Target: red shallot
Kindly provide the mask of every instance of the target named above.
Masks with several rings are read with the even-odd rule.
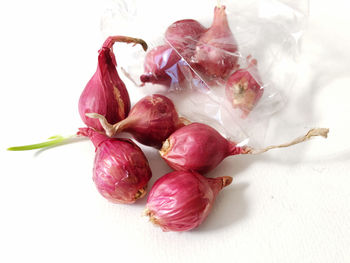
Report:
[[[203,34],[207,29],[195,20],[191,19],[180,20],[175,22],[168,27],[165,33],[165,38],[171,46],[175,48],[187,62],[190,60],[194,54],[196,44],[198,40]]]
[[[213,169],[220,164],[222,160],[229,156],[239,154],[256,154],[264,152],[274,148],[279,148],[286,147],[303,142],[315,136],[322,136],[326,138],[329,130],[324,128],[315,129],[311,129],[306,135],[296,139],[289,143],[276,146],[270,146],[260,150],[256,150],[248,146],[239,146],[234,142],[228,140],[222,136],[214,129],[206,124],[196,123],[192,123],[177,130],[165,141],[160,151],[161,157],[167,162],[169,166],[175,170],[186,171],[196,171],[203,174]]]
[[[186,19],[184,20],[177,21],[168,27],[165,34],[165,38],[168,42],[167,44],[161,45],[154,48],[147,53],[144,64],[144,74],[140,76],[141,82],[145,83],[150,82],[150,83],[163,85],[170,88],[173,84],[177,88],[184,88],[186,85],[186,75],[190,78],[194,75],[188,64],[188,62],[194,54],[195,48],[195,44],[198,39],[206,30],[201,24],[194,20],[190,19]]]
[[[167,44],[163,44],[165,45],[158,46],[149,51],[146,56],[144,64],[144,74],[140,76],[141,82],[145,83],[150,82],[150,83],[163,85],[169,87],[172,85],[176,85],[182,87],[185,80],[185,71],[190,71],[187,62],[183,59],[181,57],[174,48]]]
[[[80,128],[78,134],[79,135],[89,137],[96,149],[93,172],[93,180],[97,188],[101,195],[110,201],[116,203],[121,203],[130,204],[134,202],[145,195],[148,182],[152,175],[147,159],[141,149],[129,139],[122,139],[110,138],[90,128]]]
[[[89,127],[91,127],[97,130],[102,130],[102,127],[98,121],[98,120],[87,118],[85,114],[91,112],[95,112],[105,116],[108,121],[113,124],[123,119],[128,115],[130,108],[130,101],[128,93],[124,83],[120,78],[116,69],[117,63],[112,49],[114,42],[122,42],[138,44],[142,45],[143,49],[147,51],[147,45],[143,40],[124,36],[113,36],[107,38],[99,52],[97,69],[93,76],[87,84],[79,99],[79,113],[84,123]]]
[[[263,94],[264,90],[262,84],[262,82],[257,70],[257,62],[255,59],[251,59],[248,55],[249,64],[247,68],[238,70],[233,73],[228,79],[226,85],[226,95],[228,99],[231,103],[233,108],[239,108],[243,113],[242,117],[246,117],[256,105]]]
[[[161,227],[163,231],[187,231],[195,228],[203,222],[210,212],[216,197],[220,190],[232,182],[232,177],[227,176],[215,178],[207,178],[195,172],[189,171],[177,171],[166,174],[157,180],[151,189],[148,197],[145,214],[150,217],[150,221]]]
[[[136,103],[132,108],[127,118],[113,125],[109,124],[105,117],[94,113],[86,114],[90,117],[99,119],[107,135],[111,137],[120,132],[127,132],[133,135],[136,140],[145,145],[152,146],[160,149],[164,141],[176,130],[188,123],[186,119],[179,117],[174,105],[172,101],[165,96],[158,94],[154,94],[145,97]]]
[[[192,62],[196,65],[196,69],[208,77],[219,78],[225,79],[237,67],[238,55],[238,46],[229,26],[225,9],[225,6],[217,5],[214,10],[214,18],[211,27],[199,38],[194,57]]]

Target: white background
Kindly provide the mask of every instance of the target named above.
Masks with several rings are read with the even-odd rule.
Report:
[[[350,145],[349,140],[350,102],[350,39],[349,32],[350,18],[346,1],[321,1],[311,0],[309,24],[302,45],[299,77],[284,110],[273,116],[264,143],[277,143],[304,133],[311,127],[330,127],[328,140],[318,139],[284,150],[278,150],[259,156],[238,156],[226,159],[210,176],[232,175],[235,181],[218,196],[214,209],[205,222],[196,230],[184,233],[164,233],[141,216],[145,203],[145,198],[133,205],[117,205],[109,203],[98,194],[91,179],[94,154],[94,148],[88,140],[38,152],[6,152],[6,147],[41,141],[54,134],[70,135],[82,125],[76,108],[79,95],[96,68],[97,51],[104,40],[100,28],[101,16],[106,7],[105,1],[1,1],[0,6],[0,76],[1,82],[0,109],[1,115],[0,158],[1,170],[0,193],[0,262],[237,262],[350,262]],[[153,172],[151,183],[170,170],[159,158],[157,151],[144,147]],[[148,19],[157,19],[157,12],[166,12],[167,1],[149,1],[155,10]],[[185,10],[186,6],[179,4],[178,8]],[[125,26],[120,32],[127,32]]]

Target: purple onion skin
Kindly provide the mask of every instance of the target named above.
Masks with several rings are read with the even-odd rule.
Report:
[[[179,129],[172,134],[170,136],[164,143],[160,152],[162,158],[166,161],[169,166],[175,170],[182,171],[195,171],[203,174],[208,172],[218,166],[222,160],[231,155],[243,153],[244,149],[245,148],[237,147],[235,143],[228,140],[221,136],[220,133],[208,125],[200,123],[192,123]]]
[[[91,129],[87,128],[81,128],[79,134],[81,135],[88,136],[94,144],[96,149],[93,172],[93,180],[100,194],[108,200],[114,203],[119,203],[130,204],[134,202],[145,195],[148,182],[152,175],[147,159],[141,149],[129,139],[124,139],[110,138]]]
[[[157,180],[150,191],[147,202],[146,209],[146,213],[154,224],[159,225],[163,231],[187,231],[196,228],[203,222],[210,212],[216,197],[219,192],[223,187],[228,185],[232,182],[232,178],[227,176],[216,178],[207,178],[195,172],[176,171],[167,174]]]
[[[192,72],[187,63],[195,53],[196,42],[199,38],[206,30],[206,28],[196,21],[191,19],[186,19],[184,20],[176,21],[168,27],[165,33],[165,38],[168,43],[154,48],[147,53],[144,64],[144,74],[140,76],[141,82],[145,83],[150,82],[154,84],[159,84],[168,87],[174,86],[182,88],[186,87],[186,81],[185,72]]]
[[[245,69],[241,69],[234,72],[227,80],[225,90],[227,99],[229,100],[233,108],[237,108],[241,110],[243,114],[242,115],[243,118],[247,117],[259,101],[263,94],[264,90],[261,79],[257,70],[257,62],[255,59],[251,59],[249,66]],[[254,72],[254,76],[250,74]]]
[[[184,126],[183,122],[179,117],[173,102],[165,96],[158,94],[153,94],[145,97],[135,104],[131,110],[128,117],[120,123],[118,130],[131,133],[136,140],[140,143],[160,149],[164,141],[176,130]]]
[[[130,110],[130,99],[125,84],[120,78],[116,69],[117,64],[115,58],[112,48],[113,43],[108,38],[99,51],[97,69],[92,78],[90,79],[80,97],[79,102],[79,113],[84,123],[88,126],[100,131],[104,131],[98,120],[86,117],[88,116],[84,114],[94,112],[105,116],[109,123],[113,124],[125,118],[128,114]]]
[[[186,80],[183,71],[189,71],[188,65],[170,45],[165,44],[156,47],[149,51],[146,56],[144,64],[144,73],[140,77],[141,82],[146,83],[159,84],[164,86],[169,87],[173,85],[181,87],[183,86]]]
[[[180,53],[182,57],[184,57],[186,61],[190,61],[195,52],[196,45],[198,40],[203,34],[207,29],[203,26],[197,21],[192,19],[186,19],[180,20],[175,22],[168,27],[165,33],[165,39]]]
[[[194,61],[196,64],[196,69],[202,72],[205,76],[209,77],[226,79],[233,70],[237,67],[238,57],[237,50],[238,52],[238,46],[229,26],[225,9],[227,9],[223,5],[219,7],[215,7],[214,12],[214,18],[211,26],[200,38],[196,47],[196,52],[194,56]]]

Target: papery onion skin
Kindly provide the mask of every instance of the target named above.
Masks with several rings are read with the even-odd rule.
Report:
[[[201,36],[196,47],[196,52],[194,56],[193,62],[196,66],[195,68],[205,75],[207,77],[226,79],[231,72],[237,68],[238,56],[238,46],[229,26],[225,9],[223,5],[219,7],[215,7],[214,12],[214,18],[211,27]]]
[[[89,128],[81,128],[78,134],[89,137],[94,144],[96,149],[93,172],[93,180],[100,194],[108,200],[115,203],[131,204],[146,194],[147,185],[152,175],[147,159],[143,152],[135,143],[128,139],[110,138]]]
[[[206,173],[215,168],[225,158],[230,155],[242,153],[243,149],[241,147],[237,147],[235,143],[227,140],[221,134],[211,127],[205,124],[199,123],[192,123],[179,129],[169,136],[169,137],[165,142],[160,152],[162,158],[166,161],[169,166],[175,170],[186,171],[196,171],[202,174]]]
[[[215,178],[206,178],[196,172],[184,171],[175,171],[165,175],[156,181],[150,191],[148,198],[145,212],[153,223],[160,226],[163,231],[187,231],[196,228],[203,222],[210,212],[214,203],[216,196],[223,187],[228,185],[232,182],[232,178],[227,176]]]
[[[241,110],[243,114],[242,115],[243,118],[247,117],[256,105],[262,96],[264,92],[261,79],[257,70],[257,62],[255,59],[251,59],[249,66],[245,69],[241,69],[235,72],[228,78],[225,89],[226,92],[226,96],[230,102],[233,108],[237,108]]]

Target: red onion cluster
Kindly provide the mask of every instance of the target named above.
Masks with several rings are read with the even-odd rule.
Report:
[[[214,83],[226,83],[226,96],[233,108],[241,110],[243,118],[247,117],[259,101],[262,96],[264,91],[262,82],[256,68],[256,60],[252,60],[248,67],[244,69],[239,69],[238,60],[240,56],[237,42],[229,26],[225,5],[215,6],[212,25],[207,29],[197,21],[192,19],[187,19],[176,21],[168,27],[165,33],[166,44],[153,48],[146,56],[144,64],[144,73],[139,79],[144,83],[160,84],[169,87],[175,87],[175,89],[185,89],[189,83],[189,79],[201,80],[191,83],[203,83],[203,79],[208,85],[217,85]],[[255,74],[250,74],[253,69]]]
[[[153,186],[148,197],[145,213],[154,224],[158,225],[165,231],[185,231],[193,229],[200,225],[210,213],[217,195],[221,189],[232,182],[232,177],[207,178],[202,175],[214,169],[228,156],[239,154],[257,154],[276,148],[287,147],[307,140],[315,136],[327,137],[328,129],[312,129],[307,134],[288,143],[257,150],[247,146],[239,146],[234,142],[227,139],[210,126],[200,123],[192,123],[179,116],[172,101],[164,95],[156,94],[144,97],[130,109],[130,100],[128,92],[116,69],[116,61],[112,48],[114,42],[139,43],[146,51],[147,45],[143,40],[124,36],[108,37],[99,52],[97,69],[82,93],[79,102],[79,112],[83,121],[88,127],[79,129],[78,135],[90,138],[96,149],[93,173],[93,180],[100,194],[111,202],[118,203],[131,204],[146,194],[147,185],[152,175],[146,156],[131,139],[111,138],[121,132],[128,132],[140,143],[157,148],[165,162],[176,171],[167,174],[157,180]],[[169,26],[165,34],[167,44],[155,48],[148,53],[145,62],[145,74],[140,77],[143,82],[168,85],[175,82],[182,86],[185,80],[184,70],[189,70],[193,67],[207,77],[225,79],[227,96],[234,107],[242,110],[244,115],[248,115],[263,94],[262,84],[256,68],[257,61],[249,58],[249,67],[237,70],[237,58],[238,46],[228,24],[225,7],[221,6],[214,9],[214,21],[208,30],[195,20],[188,19],[178,21]],[[24,150],[42,148],[61,142],[64,138],[56,136],[52,142],[20,147],[14,147],[9,150]]]
[[[225,158],[232,155],[241,154],[256,154],[265,152],[271,149],[286,147],[305,141],[315,136],[320,136],[327,137],[328,129],[312,129],[304,136],[298,138],[289,143],[275,146],[271,146],[260,150],[256,150],[250,147],[238,147],[235,143],[224,138],[214,129],[207,125],[199,123],[193,123],[179,129],[172,134],[164,143],[160,153],[163,159],[176,171],[168,174],[158,179],[151,189],[147,202],[145,214],[150,217],[150,221],[159,226],[165,231],[187,231],[199,226],[208,215],[213,205],[216,196],[221,189],[231,183],[232,179],[231,177],[206,178],[199,173],[205,173],[215,168]]]

